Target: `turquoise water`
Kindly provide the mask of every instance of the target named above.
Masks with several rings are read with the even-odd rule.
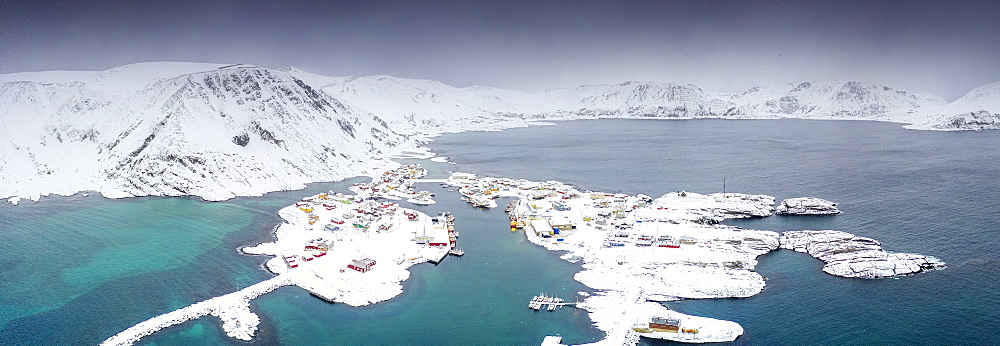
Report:
[[[264,197],[234,199],[223,203],[212,203],[190,198],[139,198],[111,200],[95,196],[46,197],[37,203],[27,201],[18,206],[0,205],[0,285],[0,345],[94,344],[134,324],[159,314],[244,287],[271,276],[259,268],[263,258],[238,254],[237,247],[271,239],[269,230],[277,224],[276,210],[300,198],[303,193],[316,192],[350,183],[315,184],[303,191],[274,193]],[[214,325],[186,330],[189,335],[223,341]]]
[[[420,161],[440,178],[452,170],[539,180],[562,180],[588,189],[657,195],[682,189],[703,193],[720,191],[725,177],[729,191],[764,193],[780,198],[815,196],[839,202],[844,214],[828,217],[777,217],[729,222],[743,227],[781,231],[793,229],[839,229],[879,239],[888,250],[936,255],[949,263],[949,269],[896,279],[860,280],[832,277],[821,272],[822,263],[804,254],[781,250],[762,257],[758,269],[769,281],[763,293],[747,299],[700,300],[671,303],[671,308],[688,313],[738,321],[747,331],[736,344],[992,344],[1000,334],[998,259],[1000,252],[1000,132],[941,133],[902,130],[896,124],[844,121],[706,121],[592,120],[490,133],[466,133],[441,136],[429,146],[460,164],[454,165]],[[271,276],[259,268],[265,257],[240,255],[236,248],[270,240],[277,210],[307,195],[330,189],[342,190],[357,180],[312,185],[305,190],[213,203],[187,198],[142,198],[109,200],[94,196],[48,197],[38,202],[0,208],[0,345],[94,344],[142,320],[216,295],[225,294]],[[472,209],[435,183],[417,186],[437,193],[439,204],[416,208],[428,213],[454,211],[466,256],[446,259],[441,265],[415,265],[400,297],[379,304],[358,308],[326,303],[295,287],[282,288],[251,303],[263,320],[256,344],[537,344],[544,335],[561,334],[568,343],[582,343],[602,338],[583,311],[568,308],[553,312],[528,310],[525,300],[542,291],[572,299],[586,288],[571,279],[579,267],[527,242],[522,234],[509,232],[503,211]],[[222,335],[213,318],[204,318],[162,331],[143,340],[147,344],[241,344]]]

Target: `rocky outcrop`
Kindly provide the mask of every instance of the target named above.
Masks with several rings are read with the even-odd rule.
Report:
[[[983,110],[968,112],[948,117],[931,126],[936,129],[945,130],[975,130],[1000,129],[1000,113],[993,113]]]
[[[674,193],[669,193],[653,201],[651,205],[654,209],[665,210],[666,212],[658,213],[657,218],[679,222],[691,222],[703,224],[713,224],[721,222],[726,219],[751,218],[759,218],[771,216],[774,212],[774,197],[766,195],[759,195],[736,193],[717,193],[705,195],[691,192],[682,191]]]
[[[829,230],[811,231],[790,231],[782,233],[779,239],[780,247],[806,253],[827,263],[822,270],[828,274],[845,277],[871,279],[913,274],[934,269],[941,269],[945,267],[945,263],[934,257],[916,254],[898,253],[888,253],[884,250],[879,242],[871,238],[861,237],[846,232]]]
[[[799,198],[784,199],[777,207],[776,214],[795,215],[828,215],[839,214],[841,211],[835,206],[838,204],[823,199],[812,197],[803,197]]]

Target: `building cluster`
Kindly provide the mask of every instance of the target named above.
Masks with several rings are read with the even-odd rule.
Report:
[[[401,226],[413,232],[412,242],[425,248],[438,248],[446,251],[440,253],[446,256],[449,252],[460,256],[462,251],[456,247],[458,235],[454,226],[454,217],[449,213],[442,213],[428,219],[416,211],[402,208],[398,203],[384,200],[385,195],[396,198],[407,196],[425,198],[430,196],[428,192],[412,192],[411,187],[415,180],[427,174],[426,170],[418,165],[406,165],[393,170],[385,172],[371,183],[356,183],[349,188],[357,195],[347,195],[331,191],[302,199],[294,206],[302,212],[307,223],[306,229],[323,234],[325,238],[315,239],[306,244],[305,253],[290,253],[298,250],[286,250],[285,262],[289,268],[297,268],[301,264],[323,256],[332,249],[334,240],[343,242],[372,240],[378,242],[381,234],[388,235]],[[342,271],[348,269],[364,273],[372,270],[375,264],[373,258],[352,259]],[[432,251],[434,257],[426,260],[439,263],[438,251]]]
[[[325,256],[333,247],[333,241],[328,239],[320,238],[316,238],[307,241],[303,247],[302,252],[298,253],[287,254],[282,257],[289,268],[297,268],[299,265],[299,261],[309,262],[317,258]]]
[[[510,215],[512,231],[522,229],[542,238],[551,239],[555,242],[561,242],[580,225],[606,232],[604,247],[643,247],[676,248],[686,245],[696,245],[703,242],[692,236],[686,235],[682,229],[660,226],[677,223],[668,217],[653,217],[669,214],[670,208],[654,205],[652,197],[641,194],[633,196],[625,194],[581,191],[570,185],[554,181],[537,182],[504,178],[480,177],[466,173],[453,173],[447,183],[459,187],[458,191],[466,201],[475,206],[484,207],[496,207],[494,198],[507,196],[519,198],[509,204],[506,210]],[[655,213],[644,213],[642,217],[635,217],[635,210],[653,211]]]
[[[412,183],[427,174],[427,170],[419,165],[411,164],[402,166],[390,171],[386,171],[380,176],[375,178],[369,183],[358,183],[353,185],[350,190],[358,194],[372,199],[385,198],[415,198],[422,197],[424,192],[417,192],[412,189]]]
[[[431,218],[431,223],[429,228],[426,227],[414,237],[415,244],[437,247],[447,247],[451,249],[456,249],[458,234],[454,226],[454,216],[448,212],[443,212],[438,215]]]
[[[642,323],[637,323],[632,329],[640,333],[652,333],[656,332],[667,333],[687,333],[694,334],[699,333],[699,328],[682,328],[681,325],[682,321],[676,318],[658,317],[652,317],[648,322]]]

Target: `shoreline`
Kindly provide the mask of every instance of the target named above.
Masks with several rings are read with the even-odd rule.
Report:
[[[448,185],[457,187],[464,200],[476,207],[495,208],[497,197],[516,197],[506,208],[511,220],[511,231],[523,231],[530,242],[551,251],[565,252],[559,258],[571,262],[584,261],[583,270],[574,275],[575,280],[595,290],[595,294],[585,299],[580,306],[589,311],[594,324],[606,334],[606,338],[595,343],[634,344],[640,336],[689,343],[729,342],[743,334],[743,328],[735,322],[688,315],[673,311],[657,302],[686,299],[741,298],[756,295],[766,287],[765,279],[754,270],[759,256],[783,248],[809,253],[837,268],[862,266],[865,270],[860,276],[840,270],[823,269],[827,274],[846,277],[871,278],[902,276],[945,267],[944,263],[931,256],[911,254],[888,254],[879,246],[868,251],[844,252],[860,242],[879,242],[840,231],[797,231],[814,237],[793,237],[801,233],[752,230],[719,224],[725,219],[771,217],[776,211],[774,197],[736,193],[699,194],[681,191],[655,199],[641,194],[635,196],[581,190],[560,182],[488,177],[480,178],[470,173],[452,173]],[[652,323],[658,319],[676,322],[668,329]],[[798,198],[790,201],[820,201],[835,205],[831,202],[814,198]],[[830,252],[842,255],[832,260],[822,254]],[[867,273],[878,270],[883,274],[873,276]],[[829,232],[840,237],[830,241]]]
[[[410,191],[412,184],[427,173],[421,166],[399,165],[394,171],[385,171],[381,179],[373,178],[372,183],[359,183],[351,188],[357,195],[346,195],[332,192],[313,195],[276,212],[283,221],[271,233],[274,241],[239,248],[240,254],[249,255],[273,256],[262,264],[274,277],[237,291],[200,302],[143,321],[105,340],[101,345],[129,345],[162,329],[208,315],[213,315],[222,319],[222,329],[232,338],[248,341],[255,335],[260,319],[249,307],[249,301],[282,286],[299,286],[314,296],[332,303],[342,303],[353,306],[363,306],[391,299],[402,293],[401,282],[409,278],[408,267],[425,262],[438,263],[457,245],[457,234],[453,225],[454,218],[447,214],[432,217],[415,210],[403,208],[392,202],[374,202],[378,198],[401,198],[417,192]]]
[[[435,217],[382,200],[429,198],[430,192],[412,190],[415,182],[440,182],[455,187],[463,200],[477,207],[495,208],[497,197],[516,197],[507,207],[512,231],[522,231],[530,242],[551,251],[565,252],[558,257],[569,262],[583,261],[582,269],[573,278],[596,291],[579,304],[607,337],[595,343],[635,344],[640,336],[691,343],[733,341],[745,332],[739,323],[678,313],[658,302],[686,299],[753,297],[765,288],[765,279],[754,270],[759,256],[784,247],[802,252],[816,241],[799,237],[794,245],[787,242],[788,235],[718,224],[728,218],[770,217],[776,211],[772,196],[735,193],[700,194],[681,191],[654,199],[648,196],[584,191],[557,181],[542,182],[477,176],[470,173],[452,173],[448,179],[421,179],[428,171],[419,165],[397,165],[396,169],[372,176],[372,183],[357,183],[349,188],[355,195],[328,192],[309,196],[276,212],[283,221],[271,231],[273,241],[239,248],[241,254],[274,256],[261,265],[277,276],[235,292],[200,302],[140,323],[106,340],[103,344],[130,344],[163,328],[210,314],[221,317],[227,336],[250,341],[260,320],[249,308],[249,300],[282,286],[295,285],[328,302],[362,306],[388,300],[402,293],[401,282],[409,279],[409,266],[425,262],[438,263],[456,247],[458,235],[447,212]],[[651,327],[656,319],[676,321],[668,331]],[[924,256],[908,254],[873,259],[885,262],[887,258],[913,261]],[[893,272],[893,276],[944,268],[944,263],[908,273]],[[839,239],[878,242],[850,235]],[[857,263],[870,263],[872,256],[861,256]],[[816,258],[828,260],[810,251]]]
[[[252,197],[274,192],[298,191],[307,188],[308,184],[331,182],[337,182],[361,176],[370,176],[370,172],[375,172],[386,169],[390,169],[399,164],[390,160],[394,158],[411,159],[434,159],[434,153],[422,145],[436,137],[450,133],[503,131],[509,129],[536,126],[554,126],[563,121],[610,120],[748,120],[795,120],[818,121],[854,121],[881,122],[893,124],[902,124],[901,128],[908,130],[945,132],[968,131],[982,131],[978,129],[935,128],[893,119],[845,118],[833,117],[801,117],[767,116],[747,118],[731,117],[681,117],[675,118],[653,117],[603,117],[581,116],[562,116],[546,118],[526,118],[521,121],[507,121],[489,124],[494,126],[481,126],[469,128],[447,129],[439,129],[438,132],[415,134],[406,145],[402,145],[395,151],[386,154],[387,160],[375,160],[363,163],[367,166],[358,175],[341,175],[332,180],[321,180],[295,182],[296,188],[266,188],[247,192],[244,186],[239,189],[230,189],[220,184],[220,191],[209,191],[191,194],[123,193],[119,191],[105,191],[101,188],[93,188],[108,183],[104,181],[92,181],[85,187],[72,188],[55,191],[46,191],[16,192],[0,198],[7,203],[15,206],[26,201],[39,202],[42,197],[57,196],[69,197],[81,194],[96,194],[105,198],[114,199],[141,197],[186,197],[199,198],[205,201],[224,201],[238,197]]]

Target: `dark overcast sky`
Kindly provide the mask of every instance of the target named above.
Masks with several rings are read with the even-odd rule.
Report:
[[[1000,80],[1000,1],[763,1],[513,2],[456,1],[442,2],[320,1],[316,2],[254,1],[214,2],[98,1],[37,2],[12,0],[0,3],[0,73],[45,70],[101,70],[124,64],[149,61],[239,62],[274,68],[289,66],[331,76],[386,74],[400,77],[433,79],[457,86],[482,85],[527,90],[633,80],[690,83],[710,91],[737,92],[756,85],[835,80],[862,80],[916,92],[931,92],[952,100],[975,87]]]

